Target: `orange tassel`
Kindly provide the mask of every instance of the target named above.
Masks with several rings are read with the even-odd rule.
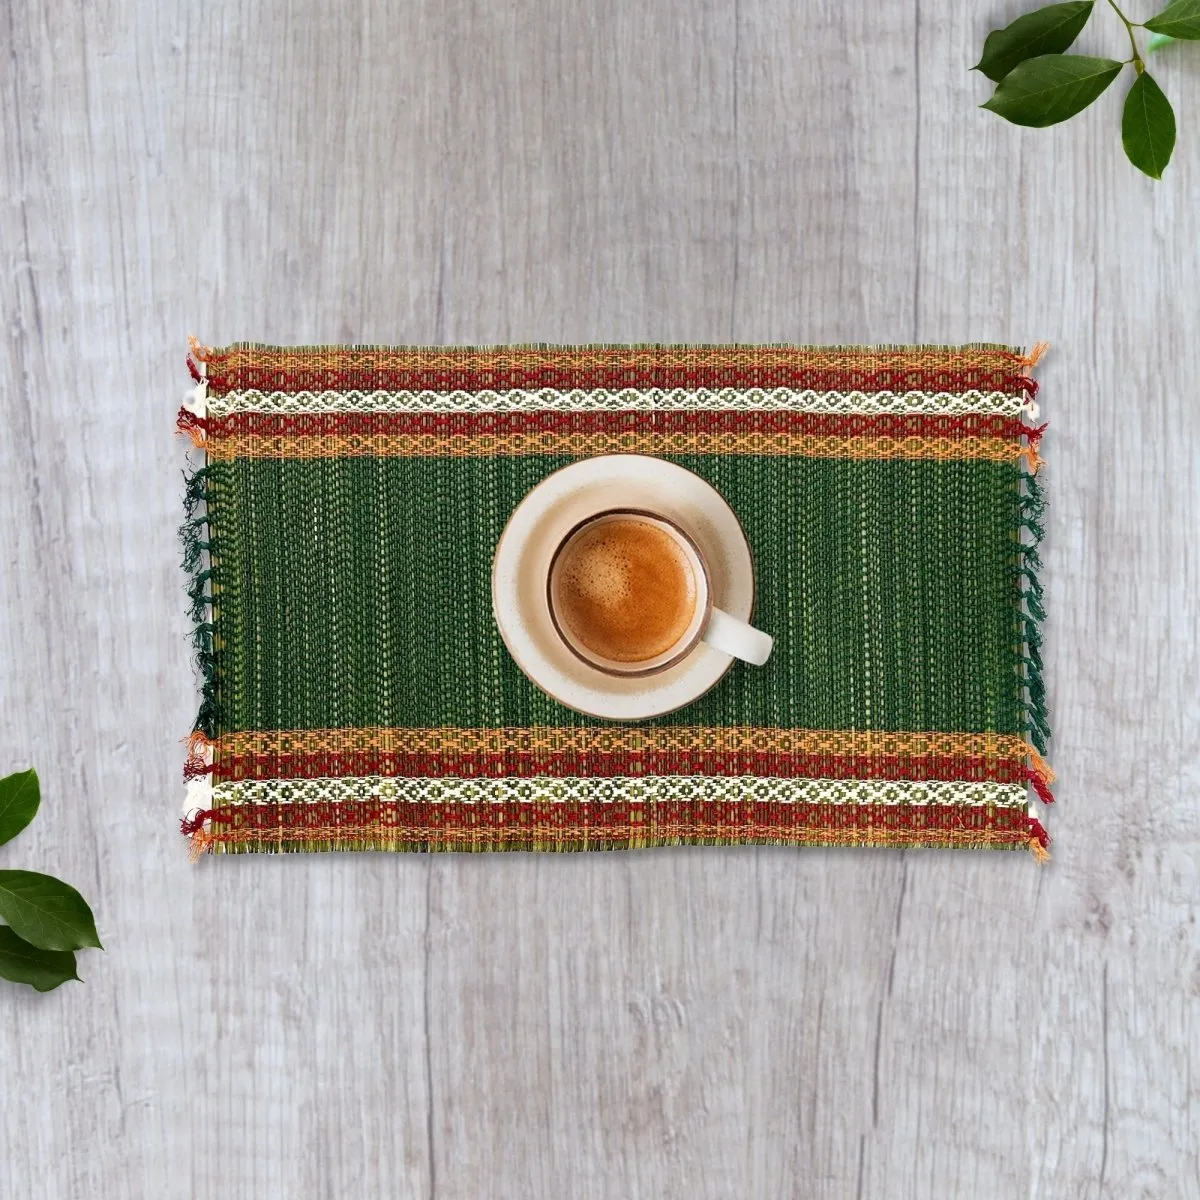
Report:
[[[1023,459],[1027,469],[1030,474],[1036,474],[1046,460],[1039,454],[1035,445],[1031,443],[1023,447],[1019,452],[1018,458]]]
[[[189,349],[192,355],[197,361],[206,362],[212,354],[212,348],[208,346],[203,345],[195,335],[188,335],[188,341]]]
[[[1031,837],[1028,844],[1030,849],[1038,863],[1043,865],[1049,862],[1051,858],[1049,851],[1041,845],[1040,841],[1035,837]]]
[[[1056,773],[1037,750],[1031,745],[1026,748],[1032,770],[1047,784],[1053,784],[1057,778]]]
[[[1051,347],[1051,344],[1047,342],[1037,342],[1028,356],[1019,356],[1017,362],[1027,369],[1031,369],[1037,366],[1040,361]]]
[[[194,863],[205,853],[210,851],[215,839],[212,833],[203,828],[191,835],[191,843],[189,851],[189,861]]]
[[[195,730],[185,739],[185,743],[189,757],[203,758],[206,753],[215,749],[215,742],[209,739],[203,731]]]

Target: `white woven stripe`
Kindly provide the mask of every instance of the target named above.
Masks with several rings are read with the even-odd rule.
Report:
[[[970,413],[1016,416],[1027,406],[1025,396],[994,392],[825,392],[781,388],[767,389],[529,390],[457,392],[281,392],[239,391],[207,397],[208,414],[217,417],[244,412],[281,413],[370,413],[573,411],[789,411],[846,415],[906,414],[953,415]]]
[[[572,777],[484,778],[367,777],[249,780],[219,783],[213,788],[213,806],[238,805],[337,803],[377,800],[396,802],[488,803],[550,801],[559,802],[680,802],[706,800],[798,804],[994,806],[1025,809],[1028,789],[1022,784],[975,781],[915,781],[812,779],[746,776]]]

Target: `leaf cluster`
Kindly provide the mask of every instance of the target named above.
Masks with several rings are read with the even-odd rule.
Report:
[[[72,887],[53,876],[21,870],[0,870],[0,967],[0,978],[27,985],[45,993],[70,980],[78,980],[75,952],[86,947],[103,948],[97,934],[93,914],[83,897]],[[40,784],[33,769],[0,778],[0,846],[12,840],[34,820],[40,806]]]
[[[1177,40],[1200,40],[1200,0],[1172,0],[1163,11],[1140,25],[1130,21],[1113,0],[1107,2],[1126,28],[1133,54],[1124,60],[1067,53],[1093,14],[1094,0],[1071,0],[1031,11],[1004,28],[988,33],[977,69],[997,86],[983,107],[1016,124],[1040,129],[1070,119],[1094,102],[1128,65],[1133,67],[1134,78],[1125,100],[1122,119],[1122,141],[1127,158],[1141,171],[1158,180],[1174,152],[1176,120],[1169,100],[1147,70],[1134,30],[1139,27],[1151,32],[1150,51]]]

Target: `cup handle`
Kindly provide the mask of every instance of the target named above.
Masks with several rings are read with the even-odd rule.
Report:
[[[719,609],[714,608],[702,640],[715,649],[756,666],[764,665],[771,653],[774,640],[772,636],[759,630]]]

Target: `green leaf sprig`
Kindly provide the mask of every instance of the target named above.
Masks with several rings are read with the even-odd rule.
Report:
[[[1133,166],[1159,180],[1172,155],[1176,137],[1176,119],[1168,99],[1148,71],[1134,30],[1141,28],[1150,32],[1146,53],[1151,53],[1177,40],[1200,40],[1200,0],[1172,0],[1163,11],[1143,23],[1132,23],[1114,0],[1106,0],[1126,29],[1131,47],[1131,57],[1121,60],[1066,53],[1093,14],[1094,0],[1074,0],[1050,5],[1025,14],[1006,27],[988,33],[977,69],[997,86],[983,107],[1018,125],[1041,128],[1067,120],[1094,102],[1126,67],[1132,65],[1135,77],[1124,102],[1121,143]]]
[[[0,963],[0,978],[34,987],[41,992],[52,990],[68,980],[78,980],[75,951],[88,947],[102,948],[90,907],[76,890],[53,876],[18,870],[0,870]],[[31,823],[40,806],[40,784],[33,769],[0,778],[0,845],[9,842]]]

